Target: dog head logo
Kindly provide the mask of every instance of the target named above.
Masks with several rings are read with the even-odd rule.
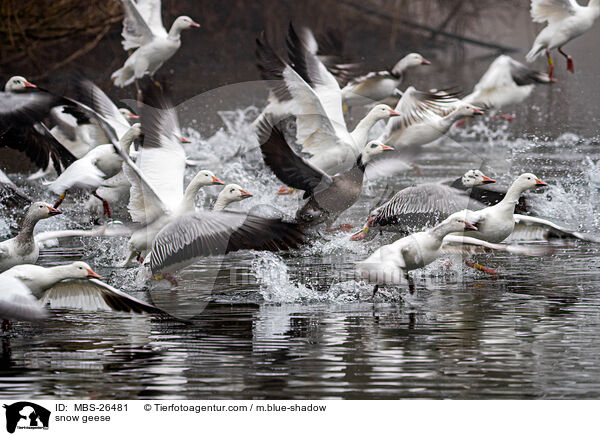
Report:
[[[47,429],[49,424],[50,415],[50,411],[34,403],[24,401],[2,406],[6,409],[6,426],[8,433],[14,433],[17,428],[22,429]]]

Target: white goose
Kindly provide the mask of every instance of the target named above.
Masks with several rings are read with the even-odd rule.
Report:
[[[343,103],[348,106],[363,105],[368,105],[386,98],[392,96],[401,83],[405,72],[410,69],[422,65],[428,65],[431,63],[418,53],[410,53],[397,62],[392,69],[378,72],[373,72],[350,81],[342,90]]]
[[[567,69],[573,73],[574,69],[573,59],[563,51],[562,46],[591,29],[595,21],[600,15],[600,0],[590,0],[587,6],[580,6],[576,0],[531,0],[531,15],[534,22],[548,22],[547,26],[538,34],[531,49],[527,55],[527,61],[532,62],[545,52],[549,63],[548,75],[552,79],[554,66],[550,51],[556,48],[567,59]]]
[[[125,13],[125,18],[123,24],[123,46],[124,50],[136,49],[126,61],[123,67],[113,73],[111,77],[115,85],[119,87],[127,86],[146,75],[153,76],[160,67],[170,58],[174,55],[181,45],[180,35],[183,30],[193,27],[201,27],[188,16],[180,16],[173,23],[168,33],[162,24],[160,0],[121,0]]]
[[[36,225],[39,221],[62,213],[48,204],[43,202],[34,202],[29,207],[26,213],[17,236],[11,239],[0,242],[0,272],[4,271],[16,265],[27,263],[35,263],[39,255],[39,243],[35,240],[33,232]]]
[[[112,216],[110,206],[107,200],[101,197],[96,191],[105,181],[121,172],[123,161],[122,157],[114,147],[112,143],[108,143],[95,147],[82,157],[69,166],[57,179],[48,184],[48,188],[55,194],[60,196],[54,206],[57,207],[61,204],[65,197],[68,190],[75,188],[90,189],[97,198],[102,201],[104,208],[104,213],[110,217]],[[119,140],[121,149],[128,155],[132,142],[141,137],[141,127],[139,123],[136,123],[127,130]]]
[[[379,140],[398,149],[424,145],[434,141],[445,135],[456,121],[464,117],[484,114],[481,110],[473,105],[456,99],[444,93],[434,93],[417,91],[414,87],[409,87],[403,94],[395,109],[402,116],[388,120],[384,133],[380,136]]]
[[[444,237],[451,233],[469,230],[477,230],[477,228],[463,216],[453,215],[431,229],[413,234],[400,239],[391,244],[382,246],[366,259],[358,263],[356,267],[361,277],[376,285],[373,291],[374,295],[379,285],[389,284],[394,285],[400,285],[403,279],[408,280],[412,292],[413,286],[408,271],[424,267],[434,261],[444,253],[441,249]]]
[[[530,95],[536,83],[546,84],[554,82],[547,74],[538,72],[530,69],[506,55],[501,55],[494,60],[480,80],[475,86],[472,93],[463,98],[462,101],[480,107],[491,110],[489,115],[494,116],[497,110],[504,106],[521,103]]]
[[[310,162],[331,175],[346,171],[351,168],[367,143],[369,131],[377,121],[399,115],[387,105],[377,105],[371,110],[352,132],[349,132],[343,116],[341,91],[337,81],[322,63],[307,47],[307,43],[299,38],[291,25],[288,37],[288,48],[293,67],[287,63],[276,54],[264,36],[257,40],[257,56],[262,78],[272,86],[272,95],[282,105],[286,105],[297,120],[296,140],[302,146],[302,150],[312,155]],[[273,124],[274,119],[269,119],[269,124]]]
[[[513,183],[506,193],[505,197],[498,203],[492,206],[476,211],[466,210],[460,211],[455,213],[456,216],[463,216],[478,227],[477,231],[466,232],[465,236],[471,237],[494,243],[498,243],[503,241],[509,237],[514,230],[515,222],[514,210],[522,194],[527,190],[542,186],[548,185],[539,179],[534,174],[528,173],[523,173]]]
[[[45,317],[47,313],[44,306],[48,305],[52,308],[74,308],[86,310],[109,310],[139,313],[145,312],[163,314],[162,310],[129,295],[101,281],[99,275],[92,270],[88,264],[79,261],[70,264],[51,267],[44,267],[30,264],[18,265],[0,274],[0,318],[4,320],[3,327],[7,326],[6,320],[15,319],[33,320]]]

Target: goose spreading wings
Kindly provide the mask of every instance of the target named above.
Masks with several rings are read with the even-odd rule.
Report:
[[[547,74],[535,71],[516,61],[509,56],[505,55],[501,55],[495,59],[475,86],[472,93],[463,98],[462,100],[473,105],[491,110],[492,117],[497,110],[503,106],[520,103],[526,99],[532,92],[536,84],[546,84],[553,83],[554,79],[550,78]]]
[[[49,117],[52,109],[65,103],[65,99],[45,91],[35,91],[37,87],[20,76],[15,76],[7,81],[4,92],[0,92],[0,147],[8,147],[22,152],[39,168],[47,171],[51,162],[58,173],[76,159],[52,134],[44,123]]]
[[[153,76],[160,67],[170,58],[174,55],[181,45],[180,35],[183,30],[193,27],[201,27],[188,16],[181,16],[176,19],[168,33],[162,24],[160,0],[121,0],[125,13],[125,18],[123,22],[123,46],[125,50],[136,49],[126,61],[123,67],[113,73],[111,77],[116,86],[123,87],[130,85],[135,80],[147,75]]]

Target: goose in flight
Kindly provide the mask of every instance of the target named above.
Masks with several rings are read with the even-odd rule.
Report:
[[[531,0],[531,15],[534,22],[547,22],[547,26],[539,33],[526,57],[528,62],[532,62],[545,52],[548,62],[548,77],[553,78],[554,64],[550,51],[557,48],[560,54],[567,59],[567,69],[574,74],[574,63],[572,58],[564,52],[562,47],[570,41],[586,32],[593,27],[595,21],[600,15],[600,0],[590,0],[587,6],[580,6],[576,0]]]
[[[499,55],[492,63],[476,85],[471,93],[462,99],[464,102],[490,110],[490,115],[494,116],[497,110],[504,106],[521,103],[530,95],[536,84],[548,84],[556,82],[545,73],[535,71],[516,61],[509,56],[505,55]],[[512,119],[515,117],[504,117],[508,119]]]
[[[39,255],[39,242],[35,240],[33,231],[36,225],[39,221],[60,214],[61,212],[45,202],[34,202],[29,207],[22,221],[19,232],[16,237],[0,242],[0,272],[4,271],[16,265],[27,263],[35,263]]]
[[[33,320],[45,318],[48,314],[44,306],[48,305],[52,308],[72,308],[92,311],[99,310],[110,310],[122,312],[165,314],[162,310],[127,294],[101,281],[99,275],[85,262],[78,261],[70,264],[51,267],[44,267],[36,265],[26,264],[15,266],[0,274],[0,319],[3,319],[3,329],[9,326],[8,320],[14,319],[25,320]]]
[[[405,72],[412,68],[422,65],[428,65],[431,63],[418,53],[410,53],[397,62],[391,69],[377,72],[371,72],[363,76],[353,79],[342,89],[343,103],[348,106],[365,105],[380,101],[392,96],[403,80]]]
[[[293,114],[297,121],[296,140],[302,147],[302,151],[312,155],[310,162],[328,174],[333,175],[351,168],[368,141],[368,133],[377,121],[400,115],[386,105],[377,105],[361,120],[353,131],[349,131],[343,116],[341,91],[337,81],[318,58],[310,51],[308,43],[290,26],[287,40],[290,65],[277,55],[263,34],[257,40],[257,57],[262,79],[266,80],[279,107],[285,106],[285,111]],[[279,122],[280,114],[272,114],[257,120],[256,125],[260,125],[262,121],[269,123]]]
[[[42,90],[37,91],[37,86],[31,83],[21,76],[14,76],[7,81],[3,92],[0,92],[0,146],[14,149],[23,152],[39,169],[46,170],[52,165],[57,173],[61,174],[62,169],[75,161],[76,157],[54,137],[44,122],[49,119],[51,110],[55,107],[65,104],[65,99]]]
[[[125,13],[123,24],[123,46],[125,50],[136,49],[125,62],[124,66],[113,73],[111,77],[115,85],[119,87],[125,87],[148,74],[152,78],[158,69],[177,52],[181,44],[180,34],[183,30],[193,27],[201,27],[188,16],[181,16],[176,19],[168,33],[161,22],[161,0],[121,0]]]

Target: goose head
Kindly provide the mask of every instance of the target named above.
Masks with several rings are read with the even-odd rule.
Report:
[[[462,183],[465,187],[469,187],[479,186],[484,184],[495,183],[495,180],[485,176],[480,170],[474,169],[468,171],[463,175],[461,179]]]
[[[227,184],[223,189],[218,196],[217,202],[222,203],[228,204],[234,202],[240,201],[244,199],[249,198],[254,195],[245,190],[240,186],[236,184]]]
[[[47,203],[43,202],[33,202],[29,207],[26,213],[26,218],[33,221],[37,221],[51,217],[63,213]]]
[[[391,70],[392,74],[399,74],[406,70],[406,69],[415,67],[421,65],[430,65],[431,63],[418,53],[410,53],[397,62],[393,69]]]
[[[522,173],[513,183],[510,189],[514,188],[519,191],[523,192],[527,190],[537,188],[535,187],[547,186],[547,184],[539,179],[534,174],[530,173]]]
[[[190,183],[191,184],[193,183],[199,186],[221,185],[225,184],[215,176],[214,173],[208,170],[200,170],[196,175]]]
[[[466,117],[472,117],[476,115],[483,115],[484,113],[482,109],[473,105],[466,103],[461,103],[452,113],[455,119]]]
[[[135,123],[126,131],[120,139],[120,145],[124,148],[127,153],[129,152],[129,148],[134,141],[136,142],[136,150],[138,145],[140,145],[141,141],[143,137],[141,123]]]
[[[360,156],[363,164],[365,164],[371,160],[375,156],[384,152],[385,151],[389,151],[394,150],[394,148],[386,145],[381,142],[377,141],[370,141],[365,147],[362,152]]]
[[[383,120],[388,119],[395,116],[400,116],[401,114],[393,109],[389,106],[385,104],[377,104],[370,110],[367,116],[368,118],[373,119],[373,121]]]
[[[102,277],[92,270],[90,266],[86,263],[81,261],[77,261],[65,266],[63,269],[68,276],[68,278],[75,279],[95,278],[99,279]]]
[[[462,232],[466,230],[471,230],[475,231],[479,229],[467,218],[465,211],[461,211],[455,213],[451,215],[442,222],[439,226],[444,228],[448,233]]]
[[[171,28],[178,32],[193,27],[201,27],[200,25],[193,20],[188,16],[179,16],[174,22]]]
[[[31,83],[21,76],[13,76],[6,82],[4,90],[7,92],[18,92],[26,90],[28,88],[37,88],[37,86]]]
[[[134,122],[134,121],[139,119],[139,116],[130,111],[129,109],[125,108],[119,108],[118,110],[121,115],[130,123]]]

